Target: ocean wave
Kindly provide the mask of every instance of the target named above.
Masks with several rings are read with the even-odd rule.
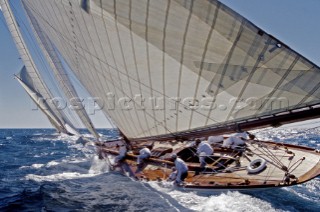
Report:
[[[53,182],[57,181],[74,179],[85,178],[96,176],[93,174],[83,174],[76,172],[62,172],[64,173],[60,173],[51,175],[45,175],[45,176],[33,174],[29,174],[25,176],[25,179],[28,180],[32,180],[37,182],[41,182],[46,181]]]
[[[280,209],[274,208],[271,203],[252,196],[235,191],[221,192],[211,192],[211,195],[194,192],[188,192],[176,190],[170,183],[161,183],[149,182],[150,185],[157,190],[167,194],[178,201],[181,205],[185,207],[195,211],[214,212],[226,212],[243,211],[262,212],[269,211],[267,212],[280,211],[287,211]]]
[[[99,175],[104,173],[109,172],[110,169],[107,162],[99,159],[96,155],[90,159],[84,158],[72,158],[64,159],[60,161],[51,161],[46,164],[34,164],[30,167],[36,168],[34,167],[40,168],[44,167],[47,168],[51,168],[51,171],[59,172],[54,174],[46,175],[29,174],[25,176],[25,180],[32,180],[37,182],[50,181],[56,181],[67,180],[72,179],[87,178]],[[82,164],[85,163],[90,163],[89,168],[83,167]]]
[[[45,166],[45,164],[33,164],[30,166],[22,166],[18,169],[26,169],[30,168],[35,169],[39,169]]]

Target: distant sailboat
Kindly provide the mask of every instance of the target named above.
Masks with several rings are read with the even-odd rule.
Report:
[[[138,0],[90,1],[64,0],[60,1],[46,0],[24,0],[23,5],[38,37],[49,57],[53,70],[61,71],[54,52],[56,48],[91,95],[101,98],[104,102],[103,112],[109,115],[124,137],[120,140],[97,144],[100,153],[107,155],[118,155],[122,144],[126,145],[130,150],[126,155],[123,170],[136,178],[158,181],[165,180],[174,164],[169,156],[173,153],[185,161],[189,169],[187,178],[180,188],[191,189],[247,189],[289,186],[308,181],[320,174],[320,153],[314,149],[270,141],[261,141],[255,137],[243,138],[246,142],[238,148],[231,140],[235,137],[217,135],[244,131],[294,122],[320,117],[320,68],[316,65],[226,6],[215,0],[163,0]],[[199,168],[199,155],[194,154],[196,150],[189,144],[197,138],[209,142],[215,153],[209,156],[205,170]],[[136,161],[140,149],[147,146],[154,147],[145,167],[139,171]],[[6,5],[7,0],[1,0],[2,8]]]
[[[43,98],[40,93],[36,92],[35,86],[33,85],[32,80],[27,72],[25,67],[23,67],[19,74],[15,76],[16,78],[34,102],[41,110],[47,117],[51,124],[56,128],[58,132],[61,132],[67,134],[74,134],[70,132],[69,132],[67,128],[65,126],[54,114],[48,105],[44,100],[43,102]]]
[[[25,65],[22,69],[18,76],[15,76],[34,102],[39,106],[41,110],[47,117],[52,125],[60,132],[67,134],[72,134],[77,133],[73,125],[62,111],[57,109],[52,100],[53,96],[43,81],[39,72],[28,50],[16,23],[14,20],[12,10],[8,7],[7,2],[3,2],[2,6],[4,9],[2,10],[7,22],[9,30],[13,36],[16,45],[18,49],[20,55]],[[69,125],[73,130],[69,131],[64,125]]]

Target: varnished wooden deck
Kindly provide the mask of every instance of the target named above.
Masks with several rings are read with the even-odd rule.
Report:
[[[194,171],[199,165],[199,163],[187,163],[189,170],[188,175],[183,187],[189,188],[206,189],[236,189],[288,186],[305,182],[319,175],[320,175],[320,153],[310,148],[276,143],[273,142],[247,141],[247,149],[240,158],[240,164],[233,163],[224,168],[232,169],[232,172],[225,172],[225,169],[221,169],[217,171],[212,170],[213,167],[208,163],[208,170],[196,176]],[[138,179],[154,181],[162,181],[167,179],[171,172],[171,167],[175,165],[167,159],[171,153],[168,153],[159,158],[153,157],[148,160],[148,164],[142,172],[135,175]],[[251,163],[249,162],[261,157],[267,161],[267,165],[265,169],[259,173],[253,174],[248,174],[246,167]],[[154,142],[154,149],[168,148],[169,147],[173,149],[173,152],[178,152],[185,147],[184,143]],[[137,155],[129,152],[127,157],[126,162],[131,168],[133,172],[136,170],[136,159]],[[111,145],[101,146],[102,152],[113,155],[117,155],[117,148]],[[216,147],[214,155],[224,157],[233,157],[235,154],[231,151],[220,151]],[[285,181],[287,171],[291,177],[289,181]]]

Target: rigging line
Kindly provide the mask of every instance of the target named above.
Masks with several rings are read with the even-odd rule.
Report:
[[[137,79],[139,87],[140,94],[142,95],[142,91],[141,82],[139,71],[137,63],[136,53],[135,53],[136,51],[134,43],[132,28],[132,0],[130,0],[129,3],[129,23],[130,37],[132,52],[135,66],[135,70],[137,77]],[[148,129],[150,128],[149,123],[148,124],[147,118],[145,113],[143,113],[144,119]],[[143,135],[146,136],[146,134]]]
[[[289,166],[288,172],[289,173],[291,173],[301,165],[304,160],[304,158],[301,158],[293,164],[292,165],[290,168]],[[289,171],[292,167],[293,169],[289,172]],[[295,164],[296,166],[295,168],[294,166]],[[299,161],[299,165],[298,163]]]
[[[275,171],[276,170],[276,166],[273,166],[273,168],[271,172],[271,168],[269,168],[265,178],[265,181],[269,180],[272,175]],[[258,155],[257,153],[256,155]]]
[[[201,63],[199,68],[199,72],[196,84],[196,89],[193,97],[194,97],[195,100],[199,89],[199,85],[201,80],[201,76],[203,71],[203,64],[206,57],[209,46],[213,32],[215,28],[216,23],[218,16],[218,14],[220,7],[221,4],[217,4],[216,6],[215,4],[215,9],[213,18],[210,30],[207,36],[206,42],[205,44],[205,48],[202,54]],[[193,116],[193,110],[191,113],[189,124],[189,129],[191,128]],[[214,4],[210,4],[208,13],[208,17],[210,12],[211,14],[212,5]],[[193,103],[194,105],[194,102]]]
[[[262,148],[266,153],[269,157],[269,158],[279,165],[281,166],[285,166],[284,165],[281,161],[281,160],[283,157],[286,153],[285,151],[284,153],[281,158],[281,159],[279,159],[270,151],[268,147],[266,147],[262,146]]]
[[[70,40],[67,38],[62,34],[52,25],[47,21],[43,18],[41,14],[37,13],[37,11],[33,11],[38,14],[40,18],[44,20],[44,22],[54,30],[54,31],[58,33],[56,34],[62,37],[67,40]],[[108,66],[109,66],[116,70],[122,74],[126,76],[123,72],[117,69],[108,63],[102,60],[98,57],[93,55],[85,49],[84,50],[81,46],[77,46],[81,49],[92,56],[93,57],[97,58],[100,61]],[[216,122],[218,121],[210,117],[208,117],[204,114],[200,113],[200,112],[195,110],[196,112],[197,113],[203,116],[212,121]],[[163,95],[162,93],[152,88],[154,92],[160,93],[159,94]],[[138,81],[129,75],[128,76],[129,78],[135,81]],[[181,104],[183,106],[187,106],[179,101],[178,100],[178,104]],[[150,88],[150,87],[143,83],[140,83],[143,85],[148,88]],[[170,97],[168,96],[167,96],[168,98]]]
[[[182,72],[184,60],[184,55],[185,47],[187,39],[187,36],[189,28],[191,17],[192,17],[193,7],[194,2],[192,1],[191,0],[190,7],[189,9],[188,7],[189,12],[188,17],[186,21],[186,24],[183,36],[181,48],[180,61],[178,81],[177,96],[179,99],[180,97],[180,93],[182,76]],[[179,105],[176,110],[177,115],[176,116],[176,129],[174,130],[178,131],[179,123]]]
[[[262,150],[263,150],[267,153],[265,154],[264,153],[260,151],[262,154],[266,155],[266,154],[270,156],[267,156],[272,160],[274,160],[278,165],[283,166],[285,165],[276,157],[276,155],[271,152],[266,144],[262,144],[264,143],[262,142],[258,139],[256,137],[256,141],[260,142],[258,143],[258,147],[260,145]],[[284,153],[281,158],[285,157],[283,156],[287,153],[285,150]],[[278,150],[280,150],[279,148]]]
[[[274,161],[273,162],[271,158],[271,161],[264,158],[265,157],[260,156],[261,158],[267,161],[275,166],[281,170],[282,170],[282,167],[277,166],[280,164],[273,163]],[[264,155],[266,154],[261,151],[259,146],[257,147],[255,147],[252,145],[255,149],[256,150],[263,154]],[[254,154],[257,154],[255,153],[251,152]],[[270,159],[269,157],[268,159]]]
[[[131,82],[128,76],[129,76],[128,69],[126,61],[124,54],[123,47],[123,45],[120,38],[120,33],[118,25],[118,20],[117,7],[116,0],[114,0],[114,11],[115,19],[114,23],[116,30],[119,46],[120,51],[121,49],[121,56],[123,61],[124,67],[125,73],[126,71],[128,81],[128,85],[130,92],[131,96],[133,96],[132,87]],[[133,117],[130,112],[131,117],[137,119],[140,127],[140,130],[143,130],[139,117],[136,110],[134,110],[135,114],[136,117]],[[136,130],[138,129],[134,124],[134,126]],[[98,35],[98,32],[97,33]],[[155,117],[155,114],[154,115]]]

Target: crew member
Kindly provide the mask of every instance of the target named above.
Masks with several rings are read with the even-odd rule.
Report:
[[[119,149],[119,153],[115,158],[115,165],[117,165],[122,162],[123,162],[126,156],[127,152],[127,148],[125,144],[120,144]]]
[[[197,154],[199,158],[200,165],[200,169],[202,172],[205,168],[206,164],[206,158],[211,156],[213,153],[213,149],[209,143],[205,142],[200,142],[200,140],[196,140],[197,150]]]
[[[145,160],[149,158],[150,158],[151,154],[151,152],[149,148],[147,147],[142,148],[139,152],[139,156],[137,158],[137,169],[136,173],[139,173],[144,168],[145,164]]]
[[[177,174],[176,176],[175,183],[179,185],[183,182],[188,175],[188,168],[186,164],[182,159],[178,158],[176,154],[172,154],[171,157],[174,161],[176,170],[177,170]]]

